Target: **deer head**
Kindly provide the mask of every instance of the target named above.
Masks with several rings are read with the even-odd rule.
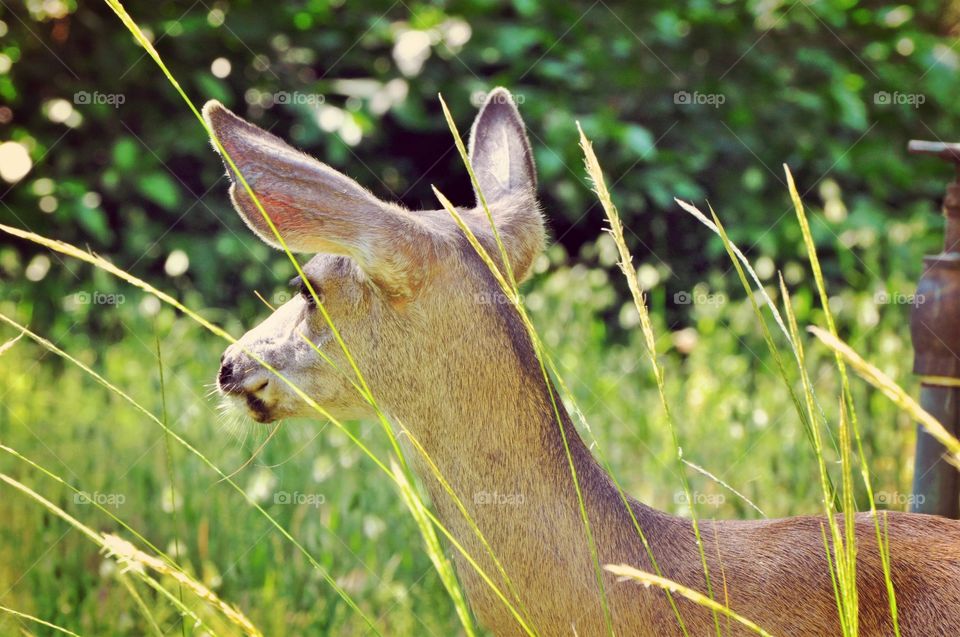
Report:
[[[213,100],[202,109],[207,124],[263,206],[261,212],[229,164],[230,197],[238,213],[255,234],[273,247],[287,246],[292,252],[315,254],[302,269],[378,399],[389,409],[438,388],[437,379],[451,377],[449,349],[458,351],[463,374],[491,360],[490,348],[504,349],[504,329],[516,335],[522,331],[508,303],[488,302],[500,298],[497,284],[446,210],[413,212],[375,197],[349,177],[289,146],[279,138],[238,117]],[[225,351],[217,382],[221,393],[243,404],[255,421],[267,422],[286,417],[316,415],[285,383],[255,361],[261,358],[339,419],[368,416],[372,409],[355,388],[352,368],[305,284],[298,278],[290,283],[299,293]],[[472,128],[469,156],[518,281],[526,277],[543,244],[544,230],[536,199],[534,166],[523,124],[510,93],[502,88],[491,91]],[[491,255],[499,254],[478,194],[477,205],[459,212]]]

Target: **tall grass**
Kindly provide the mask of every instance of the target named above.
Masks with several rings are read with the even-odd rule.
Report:
[[[928,412],[899,385],[879,369],[868,362],[851,347],[832,333],[811,325],[808,330],[825,345],[851,365],[858,374],[885,396],[900,409],[909,414],[912,419],[920,423],[928,433],[947,449],[950,454],[948,458],[956,466],[960,466],[960,441],[949,432],[933,415]]]
[[[164,447],[168,480],[170,484],[169,495],[171,503],[175,502],[176,495],[175,484],[175,475],[173,467],[173,453],[171,448],[167,412],[166,387],[163,370],[163,361],[159,337],[156,337],[157,366],[159,373],[159,377],[162,421],[164,425]],[[174,538],[174,559],[179,562],[181,557],[179,534]],[[178,526],[176,507],[172,507],[173,526]],[[131,589],[131,593],[140,608],[145,608],[141,600],[137,598],[135,591]],[[183,601],[183,594],[182,585],[178,584],[178,591],[181,604]],[[180,624],[182,637],[186,637],[186,628],[182,620]],[[158,625],[156,632],[160,632]]]
[[[84,260],[106,270],[110,271],[113,266],[99,258],[67,245],[45,239],[11,228],[4,227],[0,229],[6,232],[26,239],[31,240],[64,253]],[[70,360],[66,353],[45,342],[34,334],[30,332],[20,325],[10,319],[3,317],[3,319],[20,331],[22,334],[26,334],[33,338],[59,355],[63,355]],[[114,269],[114,273],[134,284],[142,287],[152,294],[156,294],[159,298],[163,298],[163,293],[154,289],[147,284],[126,273]],[[812,401],[813,392],[810,388],[809,379],[806,379],[804,387],[804,396],[811,400],[808,404],[808,415],[813,420],[818,412]],[[890,388],[897,386],[887,379],[882,385],[888,393],[895,396],[903,405],[909,405],[908,401],[904,400],[905,392]],[[851,361],[857,360],[848,348],[843,349],[842,345],[837,345],[837,340],[831,340],[823,334],[818,333],[818,335],[830,344],[834,344],[835,348]],[[795,344],[799,345],[797,329],[793,315],[789,305],[789,298],[785,296],[785,302],[787,303],[789,323],[791,327],[792,338],[796,339]],[[934,420],[928,417],[921,417],[920,420],[935,430]],[[106,382],[103,378],[98,376],[91,370],[88,368],[84,369],[100,382]],[[704,602],[714,611],[720,612],[716,602]],[[952,450],[956,450],[958,447],[956,441],[945,439]],[[880,372],[875,371],[868,374],[868,378],[881,378]],[[801,363],[803,361],[802,344],[797,348]],[[848,454],[844,459],[848,466],[851,460]],[[802,376],[805,378],[804,365],[800,366]],[[164,299],[169,301],[176,306],[178,304],[172,299]],[[189,315],[190,311],[186,308],[181,307],[182,310]],[[669,593],[672,584],[667,584],[667,589]],[[438,545],[434,542],[434,553],[437,549]],[[118,389],[112,387],[111,391],[116,391],[119,393]],[[831,501],[831,498],[825,498],[825,501]],[[725,244],[729,245],[728,240],[725,239]],[[859,372],[861,366],[856,366]],[[394,473],[396,476],[396,469],[392,469]],[[162,420],[157,423],[163,425]],[[652,573],[650,577],[656,577]],[[722,228],[719,224],[717,228]],[[680,590],[675,587],[674,590]],[[849,441],[844,438],[845,442]]]
[[[171,577],[219,612],[226,619],[245,634],[254,637],[261,637],[260,633],[243,613],[236,608],[224,602],[206,586],[178,569],[172,568],[163,560],[139,550],[127,541],[115,535],[99,533],[81,522],[53,503],[19,481],[0,472],[0,480],[26,495],[79,531],[98,546],[109,557],[116,560],[126,572],[134,573],[142,582],[166,598],[186,616],[190,617],[199,626],[203,626],[212,635],[218,635],[211,624],[192,610],[154,578],[148,575],[148,571]]]
[[[664,371],[657,358],[657,345],[644,294],[640,289],[638,275],[632,264],[632,258],[624,238],[621,220],[607,188],[599,162],[589,141],[578,123],[580,144],[585,156],[586,170],[594,185],[594,189],[605,212],[609,226],[609,231],[617,247],[619,255],[618,265],[628,284],[632,299],[639,318],[647,355],[653,371],[658,393],[673,444],[682,487],[687,499],[691,504],[691,520],[703,571],[708,598],[713,601],[713,592],[709,569],[697,519],[695,503],[686,475],[682,449],[672,416],[669,402],[666,397]],[[658,577],[662,575],[645,538],[632,514],[632,508],[627,505]],[[719,636],[721,631],[717,611],[711,606],[715,630]],[[672,597],[672,592],[667,588],[668,599],[675,614],[680,618],[679,612]]]
[[[819,260],[802,203],[789,169],[784,165],[789,189],[829,331],[810,329],[834,350],[836,366],[842,379],[839,409],[839,437],[841,492],[837,493],[827,472],[820,432],[822,415],[814,388],[807,375],[801,342],[789,296],[781,276],[780,285],[791,330],[787,332],[783,321],[745,256],[729,239],[719,219],[711,209],[712,223],[699,211],[685,202],[678,202],[719,235],[760,323],[764,339],[777,365],[810,438],[819,468],[827,524],[824,533],[825,550],[830,567],[842,633],[851,637],[858,635],[859,603],[856,582],[857,539],[855,530],[854,441],[863,483],[869,500],[894,633],[900,635],[895,593],[890,570],[889,542],[886,536],[885,517],[877,515],[868,465],[857,423],[856,412],[844,361],[849,360],[860,373],[918,420],[954,454],[957,442],[934,418],[920,408],[899,386],[860,358],[853,349],[839,341]],[[605,185],[599,164],[589,142],[580,130],[588,170],[611,226],[611,233],[620,254],[619,266],[625,276],[640,318],[664,409],[669,411],[655,354],[655,343],[645,303],[623,234],[619,218]],[[793,350],[802,379],[807,410],[804,414],[762,313],[752,286],[743,271],[746,267]],[[713,600],[706,560],[694,515],[693,521],[706,581],[708,596],[686,595],[689,599],[712,610],[718,634],[717,611],[729,610]],[[647,584],[656,584],[668,591],[679,590],[678,585],[664,578],[627,567],[607,566],[611,571],[630,576]],[[842,529],[835,516],[838,495],[845,512]],[[761,629],[742,617],[725,613],[747,626],[762,633]],[[680,462],[682,458],[676,433],[672,433]],[[684,478],[684,488],[689,498],[689,489]]]
[[[716,615],[722,614],[747,628],[753,632],[764,637],[773,637],[767,631],[750,620],[732,610],[727,606],[716,601],[712,597],[706,596],[693,589],[679,584],[669,579],[642,571],[628,565],[606,565],[605,570],[624,579],[636,581],[646,586],[655,586],[672,595],[676,593],[701,606],[709,609]]]
[[[801,335],[785,285],[780,288],[788,320],[784,321],[742,252],[732,244],[715,214],[711,225],[721,238],[757,316],[763,336],[811,442],[818,467],[825,514],[824,540],[835,590],[840,621],[845,636],[857,634],[856,545],[853,522],[855,461],[870,499],[882,558],[894,628],[899,635],[889,557],[879,517],[873,509],[872,489],[845,361],[924,425],[956,455],[960,452],[960,444],[900,388],[840,341],[828,304],[822,273],[799,196],[788,171],[788,183],[829,330],[814,333],[836,353],[835,363],[841,379],[838,427],[841,489],[836,489],[827,470],[822,436],[827,424],[806,369]],[[310,293],[349,362],[353,386],[374,409],[393,454],[385,461],[284,375],[258,360],[321,416],[329,420],[391,480],[419,530],[427,552],[467,636],[478,634],[465,595],[438,538],[443,535],[505,606],[526,635],[538,634],[521,602],[520,592],[456,494],[421,444],[399,423],[389,423],[324,305],[249,184],[151,44],[118,0],[106,0],[196,116],[261,214]],[[534,346],[562,440],[586,540],[594,565],[598,595],[609,634],[615,634],[602,570],[663,588],[683,633],[687,631],[673,596],[678,594],[710,610],[717,635],[722,633],[719,616],[727,616],[761,635],[765,631],[715,599],[682,449],[671,411],[665,370],[659,361],[653,325],[624,237],[622,225],[589,140],[579,131],[588,171],[605,212],[619,256],[619,266],[627,280],[669,432],[684,493],[691,506],[692,523],[703,571],[706,596],[664,578],[616,476],[615,483],[656,573],[643,573],[627,565],[602,565],[560,413],[561,401],[571,402],[578,417],[583,416],[522,302],[516,280],[493,216],[483,195],[450,112],[441,100],[443,111],[488,220],[499,254],[499,264],[471,231],[452,204],[435,188],[437,198],[457,223],[518,312]],[[10,475],[0,474],[0,479],[80,531],[183,615],[201,624],[210,620],[183,602],[183,589],[190,591],[214,613],[249,635],[261,634],[249,619],[181,569],[178,546],[173,558],[163,553],[112,512],[102,510],[153,551],[148,553],[124,539],[95,531]],[[168,427],[162,366],[160,362],[162,415],[158,417],[83,362],[1,313],[0,319],[51,352],[73,364],[162,429],[167,443],[174,441],[194,455],[242,495],[319,572],[328,586],[375,634],[381,631],[353,598],[297,539],[200,451]],[[507,590],[503,592],[424,502],[395,433],[409,436],[413,447],[453,501],[491,559]],[[1,231],[85,262],[144,290],[227,342],[237,342],[228,333],[163,292],[104,259],[72,246],[11,227],[0,226]],[[761,310],[764,305],[770,310],[793,355],[801,381],[803,401],[798,395]],[[2,449],[63,485],[76,489],[55,473],[4,445]],[[135,588],[127,590],[155,633],[162,630]],[[1,609],[67,634],[76,634],[14,609]],[[176,595],[147,572],[168,576],[177,587]],[[171,490],[173,483],[172,451],[166,449]],[[838,502],[846,514],[842,526],[836,517]],[[561,388],[558,396],[552,380]]]
[[[346,592],[305,548],[281,525],[242,489],[201,452],[180,436],[174,432],[161,420],[126,393],[85,364],[53,344],[7,316],[0,314],[0,320],[17,329],[48,350],[79,367],[100,384],[127,402],[149,419],[162,428],[165,434],[170,436],[198,458],[244,497],[248,504],[256,509],[315,566],[327,582],[354,611],[363,618],[372,631],[378,632],[376,626],[362,611]],[[72,246],[56,242],[66,253],[85,254]],[[90,260],[103,266],[110,264],[96,256],[89,255]],[[64,484],[63,478],[44,468],[43,472]],[[0,225],[0,230],[8,231],[15,230],[11,234],[27,237],[19,231]],[[124,273],[132,281],[136,281],[150,289],[154,289],[144,282]],[[73,519],[65,514],[59,516],[73,524]],[[95,534],[85,533],[90,538],[96,540]],[[167,557],[168,566],[175,561]]]
[[[765,341],[790,392],[799,415],[804,420],[818,465],[826,522],[822,529],[842,634],[853,637],[858,634],[859,603],[856,584],[856,566],[857,540],[855,530],[855,489],[852,478],[853,470],[851,431],[856,440],[864,485],[869,497],[877,534],[877,540],[888,597],[888,603],[895,634],[900,635],[887,544],[881,535],[880,520],[876,515],[872,489],[856,421],[854,404],[843,362],[838,356],[835,360],[841,379],[841,397],[839,403],[839,440],[841,491],[837,492],[827,471],[820,430],[825,424],[814,387],[807,374],[803,350],[787,290],[781,279],[781,290],[790,327],[787,336],[800,373],[807,414],[802,410],[761,311],[752,287],[744,272],[741,262],[749,269],[749,264],[741,253],[730,241],[717,215],[711,210],[713,221],[708,224],[721,238],[760,324]],[[827,323],[835,333],[835,324],[830,310],[821,268],[803,207],[788,168],[785,167],[790,192]],[[764,290],[765,299],[782,330],[784,323]],[[706,217],[692,206],[681,202],[682,206],[703,222]],[[842,528],[836,517],[838,498],[845,513]],[[758,278],[751,272],[754,282]]]
[[[15,609],[0,605],[0,611],[1,611],[17,618],[26,620],[55,631],[59,633],[68,635],[74,637],[81,637],[79,634],[68,629],[29,614],[19,611]]]

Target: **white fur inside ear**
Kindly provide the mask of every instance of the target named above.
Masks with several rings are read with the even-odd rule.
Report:
[[[470,159],[477,176],[478,203],[480,194],[488,201],[494,201],[515,193],[535,194],[536,186],[535,168],[529,143],[526,137],[524,125],[512,97],[505,89],[499,88],[491,92],[476,118],[471,130],[470,145]]]
[[[498,126],[496,132],[497,139],[492,145],[492,151],[491,155],[488,159],[488,167],[489,171],[503,189],[506,190],[510,188],[511,160],[508,130],[506,126]]]

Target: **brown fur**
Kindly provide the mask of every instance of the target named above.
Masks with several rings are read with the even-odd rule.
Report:
[[[606,633],[595,577],[566,457],[546,385],[525,328],[484,265],[445,211],[409,212],[375,199],[355,182],[211,103],[204,110],[207,120],[252,185],[292,250],[327,253],[313,258],[305,268],[383,409],[421,443],[467,508],[519,591],[526,620],[539,635],[600,635]],[[701,530],[717,600],[777,635],[838,635],[838,617],[823,542],[821,517],[761,521],[702,521]],[[298,296],[224,353],[233,375],[222,390],[244,402],[255,398],[253,416],[262,421],[312,413],[294,394],[251,361],[243,349],[262,357],[338,417],[369,417],[371,409],[350,385],[349,376],[324,363],[300,337],[305,334],[344,371],[350,367],[319,314]],[[471,133],[472,162],[520,280],[542,248],[544,231],[535,196],[533,165],[523,125],[508,93],[500,89],[492,92]],[[931,516],[891,513],[888,518],[893,577],[903,635],[960,635],[960,523]],[[653,569],[612,481],[593,459],[561,406],[561,419],[582,488],[602,564],[629,564],[648,571]],[[704,577],[690,522],[629,501],[665,577],[704,592]],[[673,635],[681,633],[663,592],[603,574],[617,635]],[[891,635],[892,627],[872,520],[857,515],[860,634]],[[407,449],[443,522],[505,594],[509,589],[466,522],[415,450]],[[516,620],[458,554],[458,570],[479,621],[497,635],[522,635]],[[690,635],[713,634],[713,616],[692,602],[677,601]],[[233,196],[239,212],[255,232],[272,244],[277,243],[245,194]],[[480,206],[460,211],[491,254],[497,250],[486,218]],[[720,619],[724,634],[746,634],[740,625]]]

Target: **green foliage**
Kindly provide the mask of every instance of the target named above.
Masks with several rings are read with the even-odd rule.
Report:
[[[864,290],[902,269],[911,281],[919,269],[919,255],[936,246],[934,200],[948,173],[933,160],[905,156],[908,137],[949,137],[960,109],[955,100],[960,60],[946,37],[954,18],[939,1],[900,5],[835,1],[804,3],[620,2],[585,4],[491,1],[394,3],[378,0],[359,7],[333,2],[283,3],[269,9],[243,0],[206,5],[172,2],[138,5],[133,11],[197,103],[215,97],[361,181],[380,195],[414,207],[438,205],[428,187],[434,183],[457,203],[471,201],[469,184],[450,143],[435,94],[443,92],[460,121],[467,121],[477,93],[500,83],[511,88],[522,103],[540,170],[541,193],[555,236],[572,252],[592,241],[603,221],[584,178],[573,120],[579,119],[604,161],[636,256],[668,265],[674,287],[689,290],[713,267],[725,267],[722,246],[676,210],[673,196],[722,203],[735,243],[780,261],[797,255],[797,230],[779,222],[789,210],[779,166],[787,161],[808,192],[814,214],[827,207],[836,224],[814,228],[828,279]],[[7,110],[0,119],[0,140],[18,140],[28,147],[35,166],[3,196],[0,220],[89,247],[144,275],[160,279],[171,250],[184,250],[191,267],[169,283],[185,293],[194,290],[216,305],[251,312],[250,288],[266,289],[287,272],[281,258],[256,245],[229,208],[220,166],[196,122],[103,3],[4,5],[1,86]],[[0,273],[6,289],[37,304],[37,321],[66,329],[59,300],[75,291],[75,278],[58,267],[36,282],[21,276],[35,249],[19,244],[0,247]],[[866,243],[878,244],[872,263],[856,255]],[[910,233],[890,234],[890,224],[906,224]],[[671,305],[671,319],[685,321],[685,313]]]

